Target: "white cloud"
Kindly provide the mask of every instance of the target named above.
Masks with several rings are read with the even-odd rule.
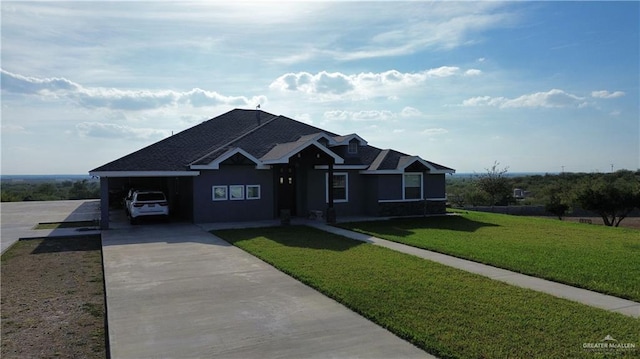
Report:
[[[0,132],[4,134],[25,132],[25,128],[22,126],[16,125],[4,124],[0,126]]]
[[[288,73],[276,78],[269,86],[272,90],[297,92],[326,99],[343,99],[347,94],[357,98],[364,98],[382,96],[393,99],[398,99],[397,95],[393,91],[410,88],[422,84],[431,79],[435,81],[438,79],[461,75],[460,67],[446,66],[440,67],[412,73],[403,73],[396,70],[392,70],[376,73],[371,72],[354,74],[346,74],[338,72],[331,73],[324,71],[313,74],[308,72]],[[471,69],[466,72],[467,75],[476,75],[479,70]]]
[[[250,98],[243,96],[226,96],[213,91],[208,91],[197,88],[182,92],[170,90],[125,90],[113,88],[93,87],[86,87],[64,78],[41,78],[29,77],[9,72],[1,69],[2,81],[2,91],[27,95],[35,95],[47,100],[56,99],[65,99],[79,104],[88,108],[104,108],[133,111],[150,110],[165,107],[174,107],[181,104],[188,104],[194,107],[210,107],[222,105],[237,107],[252,107],[259,103],[263,104],[267,102],[266,96],[255,96]]]
[[[401,119],[405,121],[412,121],[424,115],[422,112],[415,108],[407,106],[398,112],[387,110],[363,110],[359,111],[339,110],[325,111],[323,115],[323,120],[328,121],[339,121],[362,122],[370,122],[395,121]]]
[[[449,132],[447,129],[441,128],[430,128],[423,130],[421,133],[428,136],[434,136],[441,135],[445,134]]]
[[[425,73],[426,73],[427,77],[447,77],[452,76],[458,73],[459,69],[459,67],[444,66],[434,69],[427,70]]]
[[[480,96],[476,97],[470,98],[463,101],[462,106],[468,107],[485,106],[500,106],[508,100],[503,97],[497,97],[493,98],[489,96]]]
[[[467,2],[461,3],[443,2],[427,3],[415,2],[392,7],[381,4],[379,8],[373,5],[367,6],[363,17],[375,17],[374,12],[384,12],[390,17],[413,19],[408,23],[404,23],[400,26],[393,24],[380,24],[372,30],[377,32],[362,41],[362,45],[354,49],[327,51],[329,55],[338,60],[349,61],[372,58],[399,56],[412,54],[429,49],[449,50],[462,46],[477,42],[477,34],[485,30],[507,26],[517,20],[517,15],[506,10],[501,9],[505,4],[491,2]],[[352,33],[345,27],[345,37]],[[356,19],[355,25],[359,24]]]
[[[421,111],[412,107],[404,107],[400,113],[400,116],[403,117],[417,117],[422,115]]]
[[[145,140],[154,140],[161,139],[170,135],[170,131],[151,128],[135,128],[124,125],[106,123],[96,122],[83,122],[76,125],[76,129],[80,136],[87,137],[114,138],[122,139]]]
[[[468,107],[485,106],[492,106],[502,108],[535,108],[539,107],[548,108],[579,107],[584,107],[588,105],[584,97],[577,96],[558,89],[553,89],[547,92],[540,92],[523,95],[519,97],[511,99],[503,97],[497,97],[483,96],[470,98],[463,101],[462,106]]]
[[[602,91],[594,91],[591,93],[592,97],[596,98],[600,98],[607,99],[616,98],[625,96],[625,92],[621,91],[610,92],[605,90],[600,90]]]
[[[482,74],[482,71],[478,69],[470,69],[466,71],[465,70],[465,75],[468,76],[477,76]]]
[[[324,120],[331,121],[348,121],[365,122],[386,121],[395,119],[397,116],[396,114],[390,111],[365,110],[361,111],[349,111],[335,110],[333,111],[326,111],[323,116]]]
[[[24,94],[44,93],[48,92],[69,91],[76,91],[81,88],[79,85],[63,78],[52,78],[42,79],[15,74],[9,72],[0,68],[2,87],[2,89],[15,93]]]

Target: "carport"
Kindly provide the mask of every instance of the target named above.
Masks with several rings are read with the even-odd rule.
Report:
[[[93,176],[100,177],[101,193],[101,229],[109,229],[109,211],[115,209],[122,208],[122,202],[130,188],[160,190],[164,192],[169,203],[170,216],[175,219],[193,221],[193,177],[199,175],[199,171],[141,171],[137,172],[127,171],[110,171],[106,172],[89,172]]]

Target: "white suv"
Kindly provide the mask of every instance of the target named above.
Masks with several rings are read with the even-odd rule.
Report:
[[[168,219],[169,213],[169,208],[167,200],[163,192],[151,190],[131,190],[125,200],[125,206],[127,214],[130,220],[131,224],[135,224],[138,218],[148,216],[161,216],[165,219]]]

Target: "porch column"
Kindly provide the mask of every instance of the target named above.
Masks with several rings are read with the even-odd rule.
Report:
[[[334,163],[334,159],[330,158],[328,166],[328,206],[326,215],[326,219],[327,223],[336,223],[336,216],[334,206],[334,190],[333,185]]]
[[[104,230],[109,229],[109,190],[108,177],[100,177],[100,228]]]

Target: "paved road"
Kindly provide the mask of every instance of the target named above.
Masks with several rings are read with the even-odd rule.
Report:
[[[199,357],[238,358],[434,358],[421,350],[263,262],[194,225],[177,223],[131,226],[121,221],[112,221],[112,229],[103,232],[103,252],[105,269],[109,332],[112,358],[195,358]]]
[[[80,233],[76,229],[36,230],[32,229],[39,223],[46,222],[75,221],[84,221],[95,220],[99,218],[100,206],[100,200],[71,200],[67,201],[44,201],[22,202],[4,202],[0,204],[0,232],[1,252],[4,253],[10,246],[21,238],[33,238],[74,235],[81,234],[96,234],[100,231],[84,231]]]

